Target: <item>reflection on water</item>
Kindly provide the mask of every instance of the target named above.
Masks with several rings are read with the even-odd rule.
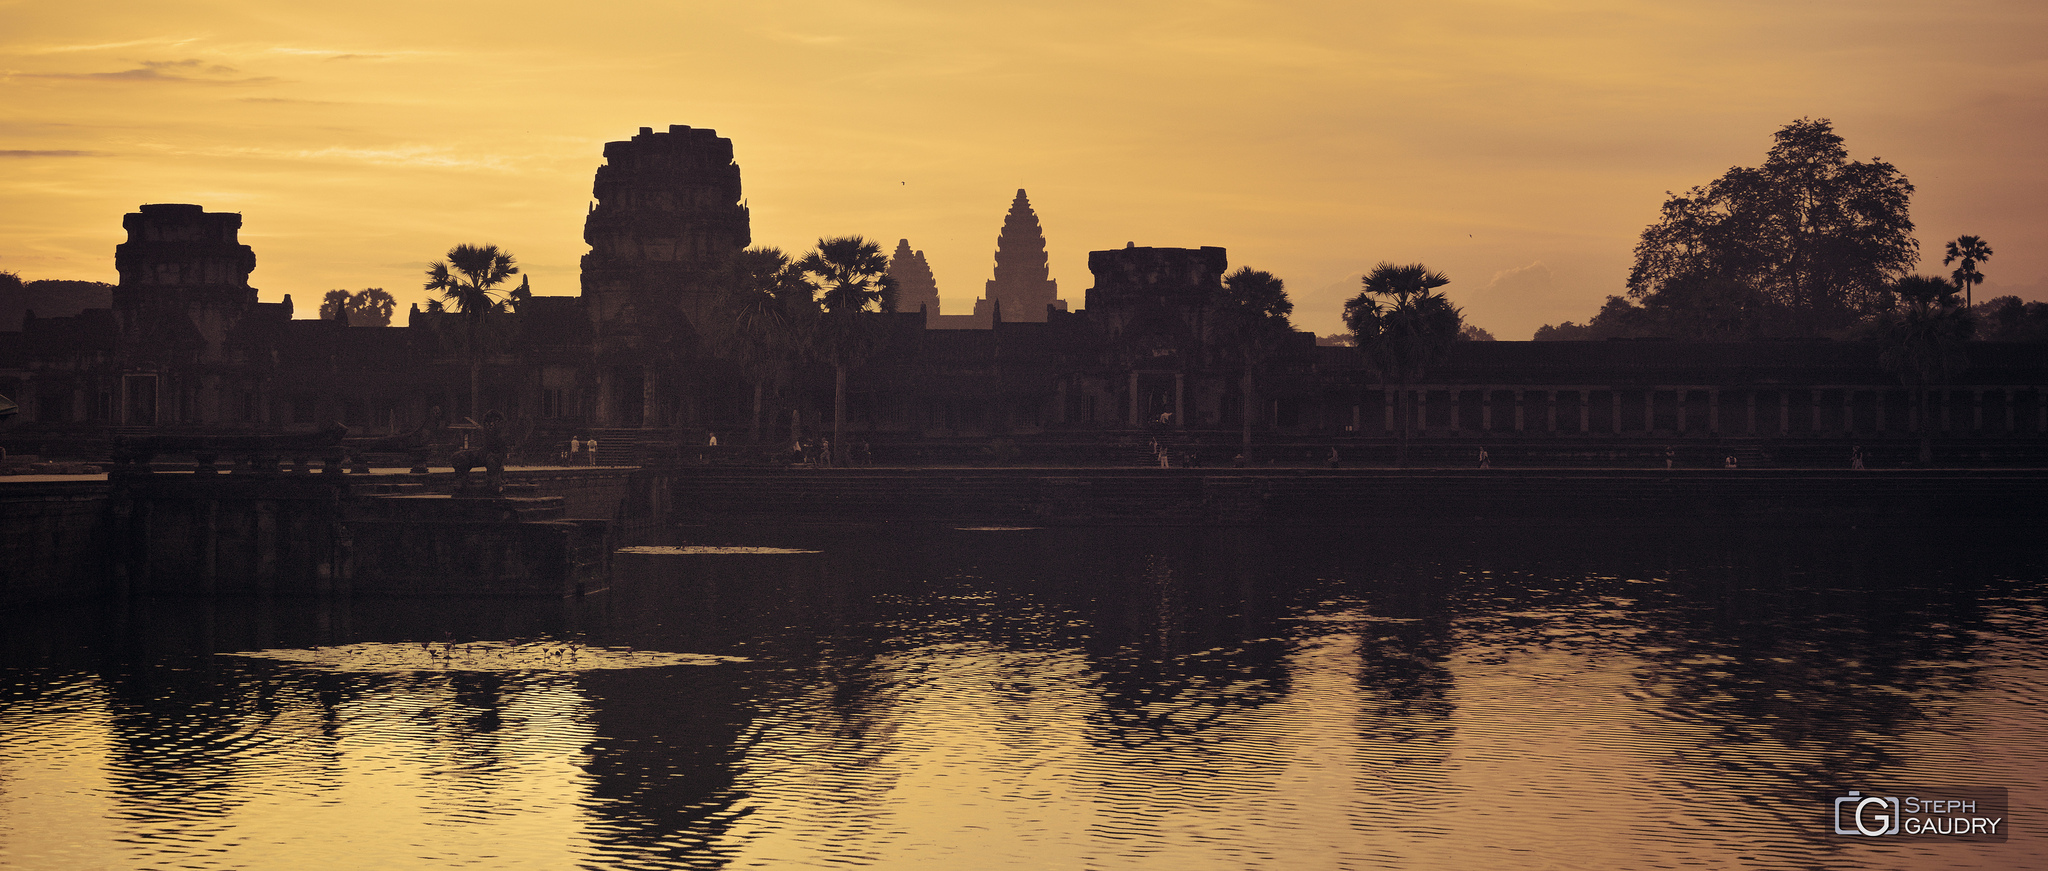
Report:
[[[2042,867],[2048,772],[2048,565],[2039,546],[1991,533],[1617,531],[1564,525],[1482,530],[1321,531],[840,528],[697,531],[617,555],[614,590],[582,602],[175,601],[6,615],[0,633],[0,868],[683,868],[848,865],[949,868],[1681,867]],[[1992,844],[1842,842],[1826,836],[1827,795],[1911,784],[2004,786],[2012,789],[2013,838]],[[762,547],[809,555],[756,557]]]

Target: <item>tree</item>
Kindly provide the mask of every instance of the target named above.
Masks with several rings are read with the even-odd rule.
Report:
[[[1460,327],[1457,338],[1461,340],[1472,341],[1497,341],[1496,337],[1485,329],[1468,323]]]
[[[1256,373],[1294,330],[1288,318],[1293,309],[1282,280],[1268,272],[1242,267],[1223,278],[1220,294],[1213,304],[1213,327],[1217,346],[1237,349],[1242,366],[1240,390],[1242,409],[1242,450],[1249,452],[1253,422],[1259,408],[1255,393]]]
[[[1924,464],[1932,460],[1927,394],[1929,384],[1944,383],[1967,368],[1968,362],[1964,349],[1973,332],[1974,320],[1956,297],[1956,286],[1942,279],[1915,275],[1899,280],[1890,289],[1902,305],[1876,319],[1882,365],[1916,391],[1920,440],[1920,461]]]
[[[1987,341],[2008,342],[2048,342],[2048,303],[2023,301],[2019,297],[2008,295],[1994,298],[1972,308],[1978,339]]]
[[[1960,260],[1961,264],[1952,274],[1955,284],[1964,291],[1964,306],[1971,307],[1971,290],[1986,277],[1976,268],[1978,264],[1989,259],[1993,252],[1984,240],[1974,235],[1964,235],[1946,244],[1946,254],[1943,261],[1945,266]]]
[[[708,336],[713,352],[738,364],[752,382],[753,398],[751,436],[754,443],[760,443],[765,386],[786,376],[793,354],[803,346],[803,333],[818,313],[814,289],[794,262],[779,248],[750,248],[732,257],[715,306],[714,322],[718,327]]]
[[[318,312],[319,320],[334,320],[340,318],[346,313],[351,296],[348,291],[340,289],[331,289],[324,295]]]
[[[345,290],[330,290],[324,295],[319,311],[319,318],[329,320],[336,319],[345,314],[348,325],[381,327],[389,325],[396,303],[392,296],[380,288],[369,288],[352,294]]]
[[[817,248],[798,262],[799,270],[817,281],[822,312],[817,333],[833,363],[835,380],[833,437],[835,454],[844,455],[845,389],[848,369],[864,363],[875,337],[862,314],[870,311],[885,312],[894,310],[895,282],[887,276],[887,259],[878,244],[858,236],[819,239]]]
[[[1447,277],[1420,264],[1398,265],[1383,261],[1364,277],[1362,292],[1345,304],[1344,317],[1369,365],[1396,389],[1396,412],[1400,420],[1400,443],[1396,463],[1405,464],[1412,419],[1409,387],[1445,356],[1461,331],[1461,311],[1435,290],[1450,283]]]
[[[429,264],[425,289],[438,290],[466,323],[466,348],[470,369],[470,413],[480,417],[481,387],[481,352],[478,333],[486,314],[498,310],[500,303],[493,289],[519,272],[512,255],[492,245],[476,246],[463,243],[450,249],[445,260]]]
[[[1709,185],[1667,198],[1659,221],[1643,231],[1628,281],[1628,295],[1639,300],[1676,282],[1716,279],[1756,290],[1781,321],[1769,331],[1806,336],[1843,328],[1877,309],[1883,290],[1909,270],[1919,255],[1908,210],[1913,187],[1897,169],[1881,160],[1852,162],[1828,119],[1799,119],[1780,129],[1762,167],[1735,167]]]

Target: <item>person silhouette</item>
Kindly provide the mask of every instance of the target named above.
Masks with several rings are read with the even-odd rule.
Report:
[[[1490,469],[1490,456],[1488,452],[1485,448],[1481,447],[1478,451],[1478,459],[1477,468],[1482,469]]]

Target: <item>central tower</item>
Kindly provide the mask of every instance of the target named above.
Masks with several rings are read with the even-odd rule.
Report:
[[[987,316],[998,304],[1004,321],[1045,322],[1049,305],[1064,310],[1065,305],[1057,300],[1057,282],[1049,278],[1048,262],[1044,235],[1024,189],[1019,189],[1007,214],[999,237],[995,260],[994,278],[987,282],[984,298],[976,303],[975,316]]]

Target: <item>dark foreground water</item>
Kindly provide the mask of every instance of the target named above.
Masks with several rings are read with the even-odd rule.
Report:
[[[0,868],[681,868],[746,867],[1297,869],[1327,868],[2048,867],[2048,565],[2035,531],[1734,532],[1582,526],[1464,528],[1450,525],[1310,531],[918,529],[687,530],[656,544],[783,548],[816,553],[661,551],[619,554],[615,589],[582,602],[180,601],[6,614],[0,628]],[[1832,796],[1953,786],[2008,788],[2010,839],[2000,844],[1831,835]]]

